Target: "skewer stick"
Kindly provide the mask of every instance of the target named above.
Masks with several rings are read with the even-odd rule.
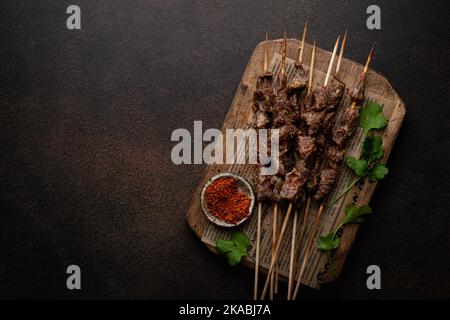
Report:
[[[322,203],[318,211],[313,228],[312,229],[308,244],[307,245],[305,254],[301,267],[300,272],[298,276],[296,285],[292,298],[293,299],[295,300],[302,280],[306,265],[307,262],[311,253],[315,238],[316,238],[318,229],[318,225],[322,214],[324,209],[324,203]]]
[[[299,249],[304,239],[304,238],[306,226],[306,222],[308,219],[311,199],[308,196],[306,203],[306,205],[305,210],[301,219],[300,228],[301,226],[300,230]],[[295,275],[293,270],[294,264],[294,262],[292,258],[292,252],[296,253],[295,247],[291,249],[291,263],[290,267],[289,274],[288,293],[287,300],[291,300],[292,298],[292,291],[294,287],[294,279]],[[293,230],[293,234],[292,238],[295,239],[296,237]],[[300,256],[301,251],[299,250],[298,251]],[[294,242],[293,241],[294,245],[295,246],[295,240]]]
[[[282,57],[281,70],[281,74],[284,75],[285,75],[286,64],[286,60],[287,42],[287,34],[285,29],[284,34],[284,38],[282,52]]]
[[[291,299],[296,299],[297,294],[302,280],[306,265],[312,250],[312,246],[316,237],[317,233],[318,226],[325,204],[323,201],[319,208],[315,221],[314,225],[311,231],[310,237],[305,250],[306,250],[303,259],[294,292]],[[324,83],[325,88],[328,82],[331,71],[334,61],[336,54],[340,36],[338,36],[333,51],[329,64],[327,74]],[[341,52],[343,56],[343,51],[341,48]],[[343,42],[344,46],[345,44],[344,40]],[[305,222],[306,224],[306,219]]]
[[[342,42],[341,46],[338,60],[335,73],[338,74],[340,70],[341,63],[344,55],[345,48],[347,37],[347,32],[346,30],[342,41]]]
[[[326,87],[328,83],[330,75],[331,75],[331,71],[333,64],[337,51],[338,46],[340,38],[340,35],[339,35],[335,43],[335,44],[330,61],[327,72],[326,77],[324,82],[324,86]]]
[[[256,249],[255,266],[254,287],[254,300],[257,300],[258,294],[258,290],[259,270],[260,248],[261,234],[261,222],[262,208],[262,204],[260,201],[258,204],[257,228],[256,243]]]
[[[274,281],[273,288],[274,286],[274,293],[277,294],[278,290],[279,268],[279,264],[277,260],[278,256],[278,254],[275,258],[275,269],[271,277],[271,289],[272,287],[272,282]],[[302,37],[299,54],[298,61],[301,65],[302,62],[305,44],[307,32],[308,25],[306,20],[305,24]],[[287,41],[286,31],[285,29],[284,36],[284,44],[282,54],[282,74],[284,74],[285,73]],[[281,235],[279,235],[276,240],[278,244],[278,242],[282,241],[282,239]],[[280,222],[282,219],[282,215],[280,215]],[[298,215],[297,211],[295,215]],[[288,218],[286,215],[285,219]],[[283,222],[283,226],[284,224],[286,222]],[[275,229],[275,224],[274,227]]]
[[[279,261],[277,260],[275,264],[274,277],[274,295],[278,294],[279,276]],[[281,232],[282,223],[277,223],[277,242],[280,241],[280,237],[279,236]],[[281,209],[278,213],[278,217],[277,218],[279,222],[283,221],[283,213]]]
[[[316,44],[315,40],[314,40],[312,52],[311,63],[308,76],[309,76],[308,82],[307,95],[308,96],[311,94],[313,77],[314,72],[315,54],[316,48]]]
[[[272,254],[271,265],[273,265],[275,261],[275,255],[277,240],[277,223],[278,203],[274,204],[273,214],[273,218],[272,239]],[[274,290],[274,276],[273,272],[270,276],[270,300],[273,300]]]
[[[272,260],[269,269],[266,280],[261,297],[261,300],[265,298],[270,281],[270,278],[273,273],[275,264],[276,257],[277,257],[281,248],[281,241],[278,241],[275,250],[275,260]],[[281,239],[282,239],[285,233],[291,213],[292,209],[292,204],[289,204],[289,206],[282,227],[279,237]]]
[[[301,45],[298,60],[299,65],[300,64],[302,64],[303,60],[304,49],[305,47],[306,37],[308,29],[308,23],[306,20],[304,27],[301,43]]]
[[[292,223],[292,228],[291,245],[290,256],[289,271],[288,292],[287,296],[287,300],[290,300],[292,287],[295,258],[295,246],[297,231],[298,210],[295,210]]]
[[[376,42],[374,42],[374,43],[369,54],[361,77],[361,81],[364,81],[368,71],[369,66],[373,57],[376,45]]]
[[[292,292],[294,281],[295,274],[294,273],[295,254],[296,250],[295,247],[298,212],[296,211],[294,215],[292,232],[291,251],[290,263],[289,272],[288,291],[287,300],[291,300]],[[316,41],[314,40],[308,77],[308,81],[307,96],[310,96],[312,88],[312,83],[313,79],[315,58],[316,45]],[[303,240],[304,232],[305,227],[308,216],[310,205],[310,196],[307,199],[305,211],[302,218],[301,226],[301,230],[299,242],[300,246]]]
[[[287,33],[285,29],[284,32],[282,50],[282,57],[280,74],[282,79],[281,83],[282,87],[286,85],[286,65],[287,43]],[[277,218],[278,204],[275,204],[274,211],[272,231],[272,259],[271,263],[276,263],[275,254],[275,250],[277,243]],[[270,274],[270,300],[273,300],[273,296],[275,288],[275,273]]]
[[[301,228],[300,235],[299,243],[301,244],[304,238],[305,234],[306,226],[306,222],[308,218],[310,209],[311,198],[309,197],[308,197],[305,210],[303,216],[301,224]]]
[[[264,64],[263,66],[264,74],[267,73],[268,69],[268,34],[267,31],[265,36],[264,51]]]
[[[255,264],[254,287],[254,300],[257,300],[258,294],[259,269],[260,255],[261,230],[262,203],[260,201],[258,204],[257,231],[256,249]],[[268,34],[267,31],[265,36],[264,51],[264,56],[263,69],[265,75],[268,70]]]
[[[360,82],[362,84],[364,83],[366,75],[367,75],[369,66],[373,57],[375,48],[376,47],[376,43],[375,41],[368,56],[365,66],[361,75]],[[350,106],[351,109],[356,108],[356,101],[353,101]],[[338,198],[339,200],[339,197]]]

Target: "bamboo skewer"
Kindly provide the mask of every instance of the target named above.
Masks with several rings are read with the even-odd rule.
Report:
[[[254,294],[253,296],[254,300],[257,300],[258,289],[259,269],[260,250],[261,234],[261,218],[262,212],[261,214],[262,208],[262,203],[260,202],[258,203],[257,222],[256,248],[255,265],[254,286]]]
[[[305,25],[303,31],[302,37],[300,50],[299,52],[298,63],[301,64],[302,64],[303,61],[304,49],[306,41],[306,37],[308,28],[308,23],[306,20]]]
[[[273,215],[272,236],[272,252],[271,265],[274,264],[274,260],[276,247],[277,239],[277,221],[278,203],[276,203],[275,205],[274,203]],[[270,300],[273,300],[274,294],[274,282],[275,278],[273,272],[270,277]]]
[[[314,69],[315,57],[316,45],[316,41],[314,40],[312,52],[311,64],[309,72],[308,85],[307,92],[307,96],[311,95],[313,77]]]
[[[281,246],[283,238],[290,216],[292,209],[292,203],[289,203],[288,209],[284,219],[281,231],[279,235],[278,239],[269,270],[263,290],[261,297],[261,299],[264,299],[267,291],[267,288],[271,282],[271,278],[275,271],[275,267]],[[312,82],[312,71],[314,66],[315,56],[315,41],[313,47],[311,63],[309,79],[308,78],[310,85]],[[302,56],[298,57],[302,59]],[[303,45],[304,48],[304,42]]]
[[[275,264],[275,260],[273,258],[272,260],[269,269],[269,273],[268,273],[261,297],[261,300],[265,298],[270,281],[271,278],[270,278],[273,273]],[[289,206],[282,227],[280,234],[280,239],[282,238],[285,232],[292,209],[292,204],[289,204]],[[275,255],[273,256],[277,257],[279,253],[281,246],[281,241],[278,241],[276,245],[275,251]]]
[[[312,245],[316,237],[318,225],[324,208],[324,204],[322,203],[318,211],[317,217],[316,217],[314,225],[311,231],[310,237],[306,249],[305,255],[303,260],[302,263],[299,275],[297,279],[297,281],[295,289],[293,294],[292,299],[295,300],[300,286],[302,277],[305,270],[306,264],[308,260],[310,253],[312,249]]]
[[[274,295],[278,294],[279,280],[279,271],[280,267],[279,262],[277,259],[275,266],[275,268],[274,275],[275,273],[274,284]],[[281,233],[281,229],[282,225],[281,223],[277,223],[277,242],[279,238],[279,236]],[[283,212],[284,211],[280,210],[278,212],[278,220],[279,222],[283,221]]]
[[[258,292],[259,270],[260,254],[261,232],[262,209],[262,205],[261,201],[258,203],[257,218],[257,223],[256,246],[255,264],[254,285],[254,292],[253,297],[256,301],[258,297]],[[265,75],[268,70],[268,33],[266,32],[265,38],[264,49],[263,71]]]
[[[335,73],[338,74],[340,69],[341,64],[343,57],[345,49],[347,37],[347,32],[346,30],[342,41],[342,42],[339,55],[338,61],[336,66],[336,70]]]
[[[267,31],[265,36],[264,51],[264,60],[263,69],[264,73],[267,73],[268,69],[268,34]]]
[[[298,210],[295,210],[292,224],[291,245],[290,257],[289,270],[288,287],[287,300],[290,300],[293,283],[294,276],[294,269],[296,249],[295,248],[297,228],[298,218]],[[315,39],[314,41],[311,58],[311,62],[308,77],[307,91],[306,98],[310,95],[311,91],[313,75],[315,55]],[[302,64],[307,31],[308,24],[306,20],[305,24],[302,37],[300,53],[298,59],[298,63]],[[309,198],[308,201],[309,204]]]
[[[315,222],[310,234],[310,238],[307,245],[305,253],[300,270],[297,280],[296,286],[292,298],[295,300],[299,289],[301,285],[301,281],[303,277],[307,262],[311,253],[313,246],[315,238],[316,240],[318,229],[318,225],[325,206],[325,201],[323,201],[320,206],[316,217]],[[346,43],[347,35],[347,31],[346,31],[342,42],[338,60],[335,72],[335,75],[339,73],[342,61]],[[332,64],[334,59],[336,50],[337,50],[337,46],[335,45],[330,63],[325,80],[325,86],[326,86],[330,75],[331,69]]]
[[[376,46],[376,42],[375,41],[373,45],[367,59],[363,72],[361,76],[361,81],[365,81],[365,77],[367,76],[369,66],[372,60]]]
[[[277,233],[278,207],[278,203],[275,203],[273,213],[272,236],[272,252],[271,265],[277,261],[274,260],[277,241],[278,236]],[[287,35],[285,29],[284,34],[282,48],[282,58],[280,72],[281,85],[284,86],[286,82],[285,83],[286,69],[286,62],[287,40]],[[270,294],[269,296],[270,300],[273,300],[275,288],[275,274],[273,273],[267,276],[270,281]]]
[[[295,260],[294,258],[296,254],[295,242],[296,240],[296,228],[294,232],[294,229],[292,234],[291,255],[289,274],[288,291],[287,300],[292,300],[292,292],[294,284],[294,276],[295,278],[294,269]],[[299,248],[303,241],[304,235],[305,235],[306,223],[309,213],[311,199],[308,196],[306,203],[306,207],[301,219],[300,228]],[[296,219],[294,215],[294,223],[296,223]],[[299,256],[300,254],[300,250],[297,250]]]
[[[310,235],[310,239],[305,248],[305,253],[297,280],[296,286],[293,295],[289,298],[295,299],[302,279],[303,275],[309,256],[311,249],[311,245],[314,238],[315,240],[315,235],[318,224],[320,220],[321,215],[323,211],[323,203],[319,209],[313,228]],[[327,72],[324,82],[324,86],[326,87],[328,83],[332,68],[339,44],[340,36],[338,36],[332,53]],[[342,56],[340,53],[340,59],[342,59],[343,49],[341,49]],[[346,35],[345,35],[343,41],[346,41]],[[309,197],[307,201],[311,201]],[[309,213],[305,211],[305,214]],[[340,62],[337,63],[340,65]],[[305,222],[306,225],[306,219]]]
[[[287,300],[290,300],[292,284],[293,280],[293,273],[295,261],[295,246],[297,231],[298,211],[299,210],[295,210],[292,223],[291,244],[290,256],[289,269],[288,290],[287,296]]]
[[[330,77],[332,68],[337,51],[338,45],[339,44],[340,36],[338,36],[338,37],[335,44],[330,61],[325,79],[324,84],[325,88],[328,84],[329,78]]]

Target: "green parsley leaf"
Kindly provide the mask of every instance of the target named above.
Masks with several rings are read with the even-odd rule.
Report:
[[[361,177],[366,175],[367,173],[367,162],[364,160],[359,160],[353,157],[347,157],[346,162],[349,168],[350,167],[355,173],[355,174]]]
[[[382,112],[382,108],[377,102],[371,101],[372,102],[367,102],[365,106],[360,110],[360,125],[363,129],[366,135],[372,129],[382,129],[387,125],[387,121]]]
[[[226,240],[218,239],[216,242],[216,248],[219,253],[227,256],[228,262],[231,266],[235,266],[240,262],[242,257],[247,255],[247,251],[250,241],[247,236],[243,232],[236,231],[231,234],[231,240]]]
[[[224,240],[218,239],[216,242],[216,247],[217,251],[221,254],[225,254],[232,251],[236,248],[232,240]]]
[[[339,247],[340,243],[340,242],[339,238],[335,237],[334,233],[330,232],[328,235],[324,236],[320,236],[318,240],[317,241],[317,245],[318,249],[325,252],[334,250],[335,249]]]
[[[351,203],[350,203],[346,206],[345,213],[345,217],[342,223],[342,225],[353,223],[361,223],[365,221],[360,217],[363,215],[372,213],[372,209],[368,206],[364,205],[360,207],[356,207]]]
[[[384,148],[382,144],[382,138],[379,136],[375,136],[371,134],[369,134],[364,140],[361,152],[360,158],[369,160],[370,158],[370,162],[373,162],[381,159],[384,155]]]
[[[250,240],[248,238],[244,233],[235,231],[231,235],[231,241],[233,241],[239,247],[247,249],[248,245],[250,244]]]
[[[368,173],[368,177],[370,182],[375,182],[382,179],[387,175],[389,171],[387,167],[384,164],[380,163],[376,163],[373,167],[369,169]]]
[[[234,266],[238,264],[241,260],[242,257],[247,255],[247,253],[246,251],[242,251],[238,249],[230,252],[227,254],[228,261],[230,266]]]

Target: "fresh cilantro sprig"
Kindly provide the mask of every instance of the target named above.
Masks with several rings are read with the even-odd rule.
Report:
[[[230,266],[234,266],[238,264],[241,260],[241,258],[247,255],[247,251],[250,241],[247,236],[243,232],[236,231],[231,234],[230,240],[224,240],[220,239],[216,241],[216,247],[217,251],[221,254],[226,255],[228,262]]]
[[[327,254],[328,261],[335,276],[338,276],[333,262],[331,258],[331,252],[337,249],[340,245],[340,240],[337,236],[338,231],[345,225],[350,224],[357,224],[365,222],[362,216],[372,213],[372,209],[368,206],[364,205],[360,207],[356,207],[351,203],[346,206],[345,212],[345,216],[342,222],[338,226],[335,230],[324,236],[320,236],[317,242],[317,249]]]
[[[360,111],[360,127],[364,129],[364,134],[367,135],[371,129],[383,129],[387,124],[387,120],[384,116],[382,111],[382,107],[375,101],[371,101],[366,103],[364,107]]]
[[[360,111],[359,125],[363,130],[365,137],[362,146],[360,155],[358,159],[354,157],[346,157],[346,165],[356,174],[357,178],[342,192],[327,205],[330,207],[346,194],[357,183],[362,179],[367,177],[371,183],[381,180],[387,175],[389,171],[387,167],[379,161],[384,157],[384,149],[381,136],[375,136],[372,131],[374,129],[383,129],[387,124],[387,120],[383,114],[382,107],[377,103],[373,101],[366,103]]]
[[[362,178],[367,176],[370,182],[375,182],[384,178],[388,173],[388,168],[383,164],[377,161],[383,157],[384,153],[384,148],[382,144],[382,138],[378,136],[374,136],[371,132],[364,140],[363,145],[359,159],[352,157],[347,157],[346,162],[349,168],[351,168],[358,177]]]

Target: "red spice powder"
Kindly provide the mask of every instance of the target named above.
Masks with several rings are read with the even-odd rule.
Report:
[[[250,199],[244,192],[239,191],[237,181],[232,178],[221,178],[216,180],[207,187],[205,191],[205,199],[207,208],[211,214],[224,221],[235,224],[244,218],[249,215]]]

